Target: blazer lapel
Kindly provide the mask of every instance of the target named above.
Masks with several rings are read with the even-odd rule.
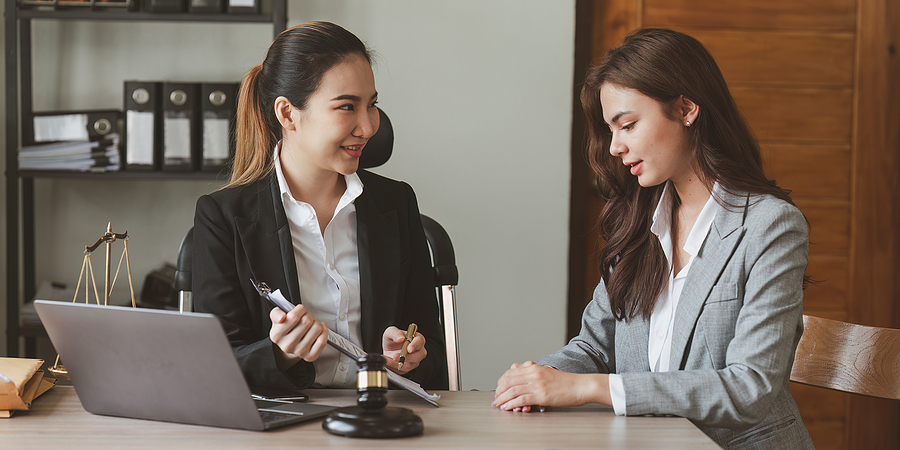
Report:
[[[250,267],[250,271],[257,280],[265,282],[273,289],[280,289],[293,304],[300,304],[299,284],[290,231],[285,213],[280,198],[280,193],[275,176],[271,174],[270,181],[260,183],[257,198],[258,209],[255,217],[249,219],[235,218],[236,224]],[[278,254],[280,258],[273,256]]]
[[[398,287],[396,282],[385,283],[381,280],[398,280],[400,264],[398,217],[396,211],[381,211],[372,198],[371,189],[368,185],[355,202],[357,217],[357,234],[359,254],[361,316],[360,324],[363,347],[368,351],[381,351],[382,329],[376,329],[375,324],[390,323],[397,307]]]
[[[693,262],[684,284],[675,314],[673,336],[671,345],[670,370],[683,370],[685,352],[689,345],[698,319],[708,296],[744,235],[743,220],[749,198],[745,196],[736,196],[726,192],[722,196],[727,205],[740,205],[738,210],[731,206],[727,206],[716,215],[707,238]]]

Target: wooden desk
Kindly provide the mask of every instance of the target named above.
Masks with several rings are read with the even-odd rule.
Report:
[[[551,409],[543,413],[521,413],[505,412],[490,407],[493,391],[442,392],[441,407],[436,408],[405,391],[389,391],[389,404],[412,409],[424,420],[424,435],[410,438],[380,440],[348,438],[331,435],[324,431],[319,420],[263,432],[246,431],[93,415],[84,410],[72,386],[57,386],[36,400],[31,411],[16,413],[12,418],[0,420],[0,445],[4,450],[16,448],[186,448],[194,449],[247,448],[393,448],[404,447],[412,449],[441,448],[506,448],[527,449],[550,448],[617,448],[718,449],[717,445],[686,419],[674,417],[616,417],[609,407],[596,406]],[[355,405],[356,393],[352,390],[310,390],[311,401],[341,406]]]

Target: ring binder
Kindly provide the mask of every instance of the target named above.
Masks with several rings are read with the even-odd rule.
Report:
[[[218,171],[222,169],[234,154],[234,127],[236,100],[238,84],[234,83],[203,83],[200,87],[200,124],[202,140],[201,151],[201,171]]]
[[[161,166],[161,146],[158,136],[161,129],[161,108],[158,94],[161,90],[161,83],[155,82],[125,81],[124,86],[124,104],[126,112],[125,127],[125,157],[124,165],[127,170],[158,170]]]
[[[197,121],[199,85],[192,83],[167,83],[163,84],[162,94],[163,112],[163,169],[169,171],[189,171],[199,166]]]

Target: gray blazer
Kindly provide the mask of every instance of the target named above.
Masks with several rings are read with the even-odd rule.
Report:
[[[814,448],[789,389],[789,378],[796,348],[802,332],[802,281],[807,263],[808,247],[808,229],[804,216],[792,205],[768,196],[754,197],[725,194],[722,198],[729,204],[743,206],[719,211],[705,240],[688,273],[675,315],[669,372],[651,373],[648,358],[649,321],[640,317],[618,323],[612,315],[604,283],[600,283],[584,312],[580,334],[558,351],[541,359],[538,363],[575,373],[616,373],[622,375],[628,415],[676,415],[688,418],[721,446],[731,449],[795,449]]]

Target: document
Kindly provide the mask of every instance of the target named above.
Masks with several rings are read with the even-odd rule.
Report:
[[[386,370],[390,382],[417,395],[435,406],[439,406],[437,402],[440,398],[440,395],[427,393],[419,384],[392,371]],[[356,344],[337,333],[329,329],[328,340],[334,344],[344,349],[357,356],[361,356],[367,354],[364,350]],[[293,305],[277,289],[267,294],[271,301],[284,311],[289,311],[293,309]]]

